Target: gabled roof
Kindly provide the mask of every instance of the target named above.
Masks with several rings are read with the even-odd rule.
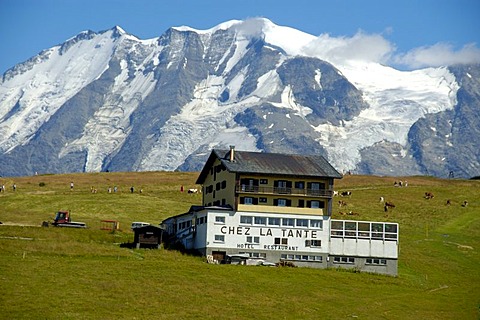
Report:
[[[208,174],[211,167],[216,159],[219,159],[229,172],[247,174],[259,174],[289,176],[318,177],[339,179],[343,177],[325,158],[319,155],[303,155],[281,154],[240,151],[234,150],[234,161],[230,161],[230,150],[213,149],[196,182],[198,184],[203,184]]]

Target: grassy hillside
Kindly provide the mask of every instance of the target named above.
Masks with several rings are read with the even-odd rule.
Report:
[[[361,176],[348,176],[336,182],[336,189],[353,191],[351,198],[342,198],[347,204],[346,208],[334,205],[334,218],[399,222],[400,228],[399,277],[394,277],[345,271],[298,268],[277,268],[224,265],[209,265],[201,258],[166,250],[135,250],[120,248],[119,243],[133,241],[133,234],[129,228],[131,221],[144,221],[157,224],[166,217],[184,212],[193,204],[201,204],[201,195],[181,193],[179,187],[195,188],[196,173],[147,172],[143,173],[111,173],[50,175],[16,178],[0,178],[0,185],[5,184],[6,192],[0,194],[0,280],[0,319],[7,319],[222,319],[343,319],[347,318],[372,319],[480,319],[480,181],[444,180],[427,177],[404,177],[392,178]],[[42,221],[51,219],[59,209],[71,210],[73,220],[87,223],[89,229],[39,228]],[[102,218],[119,220],[121,230],[114,233],[100,230]],[[380,195],[397,207],[385,213],[379,200]],[[408,180],[408,187],[394,187],[394,180]],[[436,196],[428,201],[422,196],[430,191]],[[107,193],[108,188],[118,187],[118,193]],[[469,202],[467,208],[460,205],[465,199]],[[70,190],[70,181],[74,181],[74,190]],[[17,186],[16,192],[11,189],[14,182]],[[133,194],[129,190],[132,185],[136,188]],[[445,204],[447,199],[451,200],[450,207]],[[90,193],[92,186],[98,193]]]

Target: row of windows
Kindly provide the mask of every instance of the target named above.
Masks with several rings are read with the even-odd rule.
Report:
[[[191,220],[189,220],[182,222],[178,223],[178,228],[179,230],[186,229],[191,227]]]
[[[226,204],[226,199],[220,199],[222,200],[217,200],[212,203],[213,202],[206,203],[205,206],[213,206],[211,205],[216,206],[225,206]]]
[[[305,201],[304,199],[298,199],[296,205],[300,208],[325,208],[325,202],[316,200],[309,200]],[[265,204],[268,202],[268,198],[264,197],[258,197],[260,198],[252,197],[240,197],[240,204],[250,205]],[[283,207],[292,207],[292,200],[288,199],[281,198],[273,199],[273,205]]]
[[[311,239],[312,240],[305,240],[305,247],[310,247],[314,248],[317,247],[321,247],[321,240]],[[256,236],[247,236],[246,239],[246,243],[251,244],[260,244],[260,237]],[[288,238],[274,238],[274,244],[277,245],[288,245]],[[215,242],[219,242],[224,243],[225,241],[225,235],[221,234],[218,234],[214,236]]]
[[[394,223],[368,222],[343,220],[332,220],[331,225],[331,236],[334,238],[355,238],[379,240],[395,241],[398,240],[398,224]]]
[[[296,189],[305,189],[305,185],[308,189],[315,190],[326,189],[326,184],[322,182],[315,182],[295,181],[294,182],[287,180],[274,180],[273,187],[280,188],[290,188],[294,187]],[[268,179],[260,179],[244,178],[240,180],[240,186],[251,187],[262,185],[268,185],[269,182]]]
[[[240,218],[240,224],[254,225],[265,226],[263,225],[276,226],[282,226],[295,227],[306,228],[323,229],[323,220],[313,219],[304,219],[284,218],[272,217],[250,216],[246,216],[242,215]],[[218,216],[215,218],[220,218],[215,222],[225,223],[225,217]]]
[[[355,258],[351,257],[339,256],[333,258],[333,262],[335,263],[342,264],[354,264],[355,262]],[[371,258],[367,258],[366,261],[366,265],[381,265],[386,266],[387,264],[387,260],[385,259]]]
[[[322,256],[306,255],[300,255],[286,254],[282,254],[281,257],[282,260],[301,261],[307,261],[322,262],[323,258]]]
[[[355,258],[351,257],[337,256],[333,258],[333,262],[335,263],[344,264],[354,264],[355,262]]]
[[[190,220],[186,220],[188,221],[185,221],[178,223],[178,230],[186,229],[191,227],[192,225],[192,221]],[[202,216],[204,217],[198,217],[196,220],[196,225],[204,224],[207,223],[207,216]]]
[[[246,254],[251,258],[262,258],[266,259],[266,253],[250,252],[239,252],[239,254]]]
[[[218,165],[213,167],[211,167],[210,170],[210,174],[213,174],[214,172],[218,173],[226,169],[223,165]]]
[[[227,184],[226,180],[221,181],[223,182],[217,182],[215,186],[215,190],[218,191],[226,188]],[[205,187],[205,192],[206,194],[213,193],[214,189],[214,186],[212,185],[208,185],[210,186]]]

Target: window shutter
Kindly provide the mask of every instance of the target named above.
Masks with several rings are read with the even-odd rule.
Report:
[[[245,197],[240,197],[240,204],[244,204],[245,202]]]
[[[278,199],[274,199],[274,206],[278,206]]]
[[[311,208],[311,202],[309,199],[307,202],[307,208]]]
[[[286,185],[287,187],[288,188],[292,188],[292,181],[287,181]]]
[[[291,207],[291,201],[292,200],[288,199],[286,201],[286,206]]]
[[[252,204],[253,203],[254,205],[258,205],[258,198],[253,198]]]

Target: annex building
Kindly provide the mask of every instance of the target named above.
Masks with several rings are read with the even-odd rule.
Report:
[[[397,275],[398,243],[398,223],[331,219],[333,200],[334,180],[342,177],[322,156],[278,154],[236,151],[233,146],[228,150],[213,149],[197,180],[202,187],[203,203],[198,206],[192,206],[189,212],[168,218],[161,223],[166,232],[189,249],[194,249],[220,263],[230,261],[232,257],[245,257],[251,264],[287,262],[299,266],[322,268],[355,268],[361,271]]]

